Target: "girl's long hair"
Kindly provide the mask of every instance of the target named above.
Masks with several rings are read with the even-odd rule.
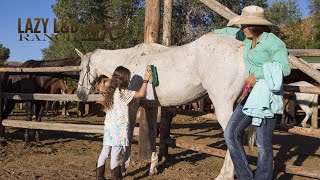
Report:
[[[129,85],[130,79],[130,71],[126,68],[122,66],[118,66],[115,70],[112,76],[110,85],[107,88],[105,94],[104,92],[105,102],[104,107],[106,110],[110,110],[112,107],[114,103],[114,93],[117,87],[118,88],[119,88],[121,94],[121,90],[127,89]],[[122,94],[121,95],[122,97]]]

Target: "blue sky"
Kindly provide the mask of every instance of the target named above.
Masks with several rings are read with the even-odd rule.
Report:
[[[48,26],[47,28],[48,34],[53,34],[53,23],[54,13],[52,12],[51,5],[55,3],[56,0],[2,0],[0,6],[0,43],[11,50],[9,61],[18,61],[23,62],[30,59],[41,60],[42,56],[41,49],[48,47],[49,43],[48,41],[19,41],[18,24],[18,18],[21,18],[22,22],[21,30],[25,30],[26,18],[49,18]],[[304,18],[308,13],[307,5],[309,1],[303,0],[297,0],[302,13]],[[267,0],[271,3],[276,0]],[[42,25],[40,25],[40,30],[43,30]],[[35,25],[35,21],[33,21],[33,25]]]

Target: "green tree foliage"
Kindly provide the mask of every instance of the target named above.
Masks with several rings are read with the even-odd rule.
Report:
[[[288,24],[294,23],[300,20],[302,15],[300,11],[299,7],[296,0],[276,0],[271,6],[266,9],[266,15],[269,20],[276,25],[280,26],[290,25]]]
[[[301,34],[302,32],[300,28],[296,28],[300,26],[302,14],[301,13],[298,5],[296,0],[277,0],[267,8],[266,9],[266,15],[267,19],[271,21],[271,22],[277,26],[272,26],[272,31],[281,38],[283,39],[286,44],[288,48],[302,48],[306,45],[302,38]]]
[[[320,0],[309,0],[309,5],[308,5],[310,12],[311,15],[320,13]]]
[[[0,62],[1,64],[5,62],[10,56],[10,49],[9,49],[5,47],[1,44],[0,45]]]
[[[139,0],[126,1],[110,0],[107,1],[103,0],[90,0],[92,1],[82,0],[75,1],[73,0],[57,0],[56,4],[53,5],[52,8],[57,18],[62,19],[76,19],[79,23],[79,31],[76,33],[59,33],[50,44],[49,47],[42,50],[43,55],[43,59],[60,59],[68,57],[76,57],[75,49],[76,47],[84,53],[93,51],[96,49],[114,49],[131,47],[139,43],[143,42],[144,9]],[[84,41],[83,39],[89,37],[103,37],[104,32],[106,35],[104,41]],[[100,31],[91,36],[88,29],[94,25],[99,25]],[[110,29],[110,26],[114,28],[111,35],[106,30]]]
[[[90,52],[98,48],[105,49],[114,49],[131,47],[143,42],[144,30],[145,8],[145,0],[132,0],[128,1],[120,0],[93,0],[89,1],[85,0],[58,0],[52,7],[57,18],[76,18],[81,24],[78,32],[74,34],[59,34],[56,40],[52,41],[48,48],[43,49],[43,59],[58,59],[77,56],[74,49],[77,48],[84,52]],[[227,20],[217,14],[198,0],[175,0],[173,4],[172,21],[172,45],[181,45],[194,40],[203,34],[213,29],[223,27],[227,24]],[[85,36],[87,27],[93,22],[100,24],[104,24],[107,19],[120,20],[125,33],[118,39],[112,40],[107,36],[105,41],[86,41],[80,40]],[[254,4],[264,8],[267,7],[267,0],[218,0],[236,13],[240,14],[243,7]],[[123,30],[119,30],[114,33],[119,34]],[[160,26],[160,38],[161,36],[162,26]],[[160,13],[163,14],[163,8]]]
[[[209,8],[198,0],[191,0],[187,1],[183,0],[175,0],[173,6],[172,29],[172,45],[179,45],[187,43],[194,40],[203,34],[213,29],[225,27],[228,21],[223,17],[222,17]],[[218,1],[239,15],[245,6],[252,5],[256,5],[260,6],[264,8],[267,7],[267,0],[220,0]]]
[[[309,6],[310,14],[313,20],[313,33],[309,46],[309,48],[313,48],[320,49],[320,0],[309,0],[310,2]]]

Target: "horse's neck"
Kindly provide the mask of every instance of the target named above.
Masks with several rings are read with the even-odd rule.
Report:
[[[116,67],[121,66],[127,67],[131,72],[132,70],[132,75],[137,72],[144,71],[145,65],[151,60],[148,58],[142,58],[142,57],[163,52],[170,49],[167,47],[159,44],[153,43],[143,43],[134,47],[126,49],[110,50],[98,50],[93,53],[90,58],[92,63],[95,67],[97,71],[97,76],[103,75],[107,75],[105,76],[111,77],[112,74]]]

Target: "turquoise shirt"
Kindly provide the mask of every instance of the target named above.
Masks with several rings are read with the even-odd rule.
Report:
[[[240,29],[236,28],[227,27],[220,29],[214,30],[214,33],[218,34],[222,34],[235,36],[239,40],[244,41],[245,44],[244,61],[246,69],[246,77],[253,73],[257,81],[260,79],[264,79],[263,70],[263,65],[268,62],[277,62],[281,63],[283,76],[287,76],[290,74],[291,70],[288,59],[288,52],[285,43],[275,35],[272,33],[268,33],[264,32],[259,39],[255,48],[251,49],[252,44],[252,40],[246,38],[244,34]]]

